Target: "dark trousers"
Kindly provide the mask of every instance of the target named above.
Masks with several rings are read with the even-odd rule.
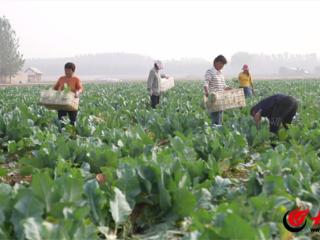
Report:
[[[287,97],[282,99],[275,105],[271,114],[272,115],[267,118],[269,118],[270,126],[270,132],[276,133],[279,129],[281,124],[287,129],[287,124],[291,124],[292,121],[296,113],[298,108],[298,104],[296,100],[289,96]]]
[[[63,117],[66,117],[68,115],[70,122],[70,124],[74,126],[77,118],[77,115],[78,111],[72,111],[58,110],[58,119],[61,121]]]
[[[151,107],[155,109],[156,108],[156,104],[157,106],[160,102],[160,96],[152,95],[151,98]]]
[[[210,114],[212,121],[212,126],[217,125],[222,125],[223,113],[223,111],[218,111],[220,112],[211,112]]]

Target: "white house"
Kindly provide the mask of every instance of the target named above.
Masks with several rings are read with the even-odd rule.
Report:
[[[32,67],[30,67],[26,69],[25,72],[27,75],[27,82],[32,83],[37,83],[41,81],[42,73],[39,69]]]

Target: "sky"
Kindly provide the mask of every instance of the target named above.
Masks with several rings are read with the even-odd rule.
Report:
[[[234,52],[243,51],[254,53],[276,54],[287,52],[295,54],[314,53],[320,54],[320,13],[320,1],[261,1],[234,1],[230,0],[224,1],[185,1],[181,0],[173,1],[123,1],[79,1],[75,0],[63,1],[56,1],[0,0],[0,16],[6,16],[10,21],[20,40],[20,49],[26,58],[44,58],[67,57],[86,54],[109,52],[121,52],[136,53],[164,60],[199,57],[211,60],[218,54],[223,54],[230,58]]]

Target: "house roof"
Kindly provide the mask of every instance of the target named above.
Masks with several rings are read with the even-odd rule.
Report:
[[[30,67],[25,70],[26,73],[29,69],[30,70],[35,73],[39,74],[43,74],[42,73],[39,69],[32,67]]]

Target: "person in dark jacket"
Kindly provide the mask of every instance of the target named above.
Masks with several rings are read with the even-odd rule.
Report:
[[[261,117],[267,117],[269,121],[270,127],[270,132],[277,133],[279,129],[281,124],[287,129],[287,124],[291,124],[292,121],[296,113],[298,108],[298,104],[296,99],[290,96],[285,95],[281,94],[277,94],[266,98],[262,100],[257,104],[251,108],[251,115],[254,119],[257,125],[261,122]]]
[[[161,61],[157,60],[156,62],[155,60],[154,66],[150,71],[148,78],[147,85],[147,89],[150,96],[151,104],[152,108],[156,108],[156,104],[157,106],[160,102],[161,88],[161,76],[159,72],[159,71],[163,69],[163,65]]]

